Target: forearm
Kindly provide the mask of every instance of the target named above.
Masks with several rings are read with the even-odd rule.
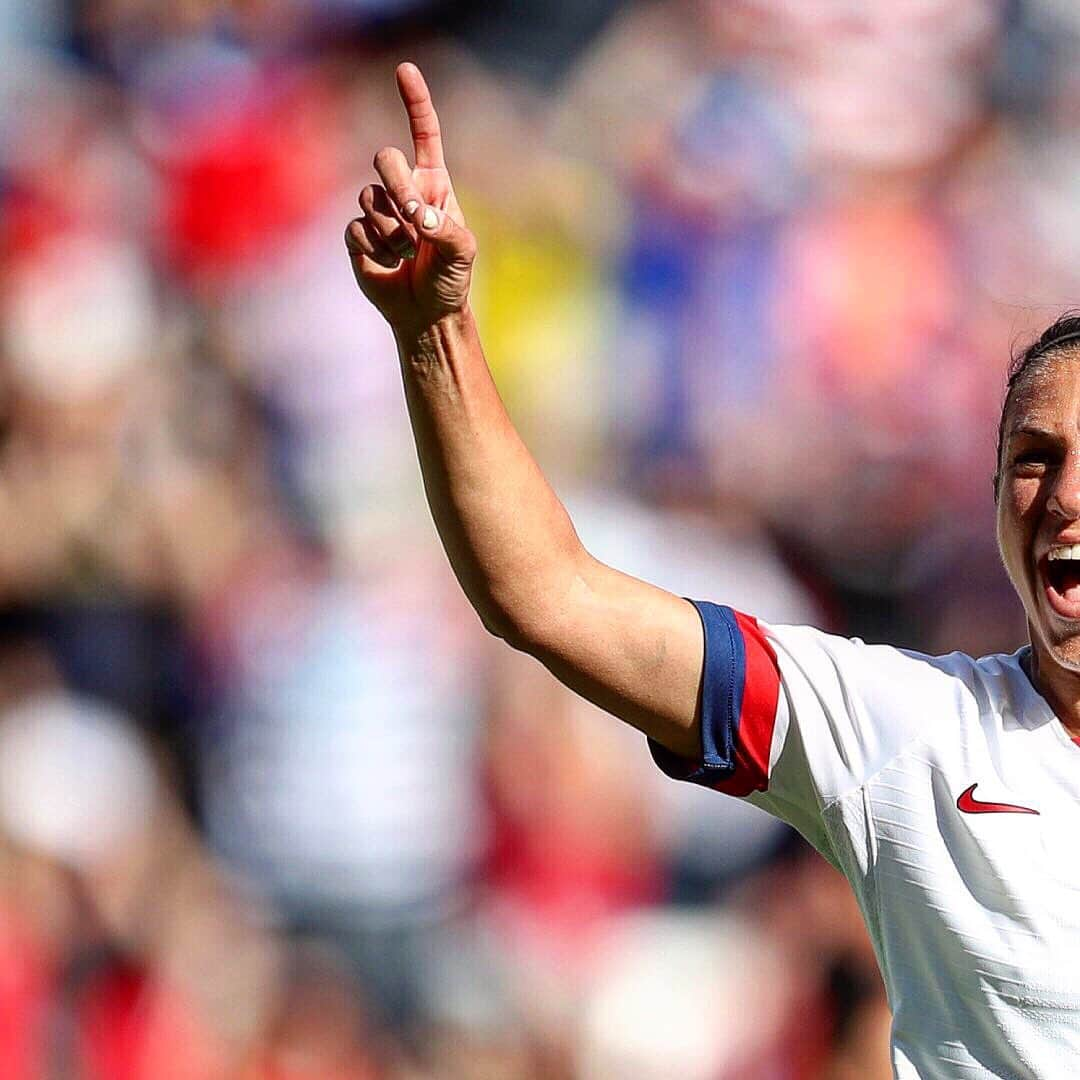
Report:
[[[424,79],[415,65],[404,63],[395,74],[409,120],[417,166],[411,169],[401,149],[385,146],[373,159],[381,184],[368,184],[359,195],[361,213],[346,226],[345,243],[359,288],[396,330],[407,401],[430,508],[452,565],[466,593],[489,630],[533,654],[571,688],[648,733],[676,752],[690,757],[698,746],[696,704],[703,666],[702,625],[693,607],[678,597],[609,568],[586,554],[566,513],[510,422],[490,375],[467,303],[477,244],[458,206],[443,157],[440,126]]]
[[[488,629],[521,645],[542,636],[546,609],[568,593],[585,555],[567,513],[510,421],[489,371],[471,313],[466,311],[445,317],[423,332],[396,332],[407,402],[429,506],[450,562],[468,597]]]

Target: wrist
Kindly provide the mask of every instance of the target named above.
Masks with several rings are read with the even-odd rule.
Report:
[[[474,332],[475,325],[471,309],[467,302],[462,309],[444,314],[430,322],[422,324],[398,324],[391,327],[402,358],[429,351],[434,346],[455,338]]]

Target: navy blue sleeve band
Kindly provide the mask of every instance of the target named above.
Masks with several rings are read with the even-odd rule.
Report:
[[[703,625],[705,649],[700,708],[702,752],[699,760],[682,758],[649,738],[649,748],[655,762],[668,776],[710,786],[731,776],[736,768],[735,750],[745,677],[745,647],[742,634],[731,608],[708,602],[691,601],[697,610]]]

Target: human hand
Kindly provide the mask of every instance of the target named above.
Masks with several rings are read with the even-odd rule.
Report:
[[[463,310],[467,304],[472,267],[476,252],[476,240],[466,226],[445,165],[438,119],[424,77],[415,65],[403,62],[396,68],[397,87],[408,114],[416,164],[411,169],[404,153],[396,147],[384,147],[375,155],[374,166],[382,183],[367,185],[359,195],[361,214],[346,227],[345,239],[357,284],[399,335],[421,333],[442,317]]]

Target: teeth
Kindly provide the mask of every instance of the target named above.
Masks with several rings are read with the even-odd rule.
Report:
[[[1048,560],[1052,561],[1057,560],[1071,560],[1075,559],[1080,560],[1080,544],[1072,545],[1061,545],[1051,548],[1048,553]]]

